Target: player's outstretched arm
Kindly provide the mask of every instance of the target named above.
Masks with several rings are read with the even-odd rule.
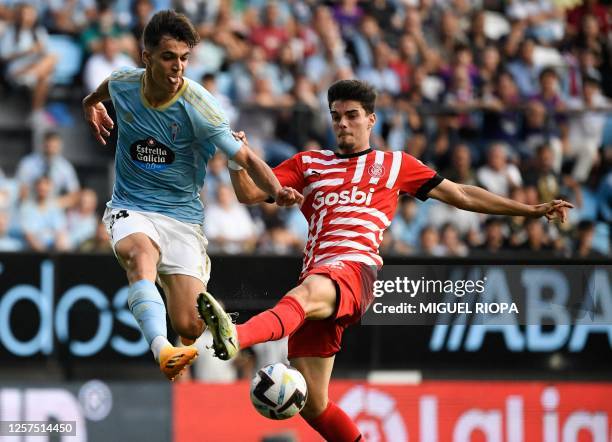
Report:
[[[244,204],[254,204],[262,202],[270,197],[256,185],[244,168],[238,170],[234,168],[229,167],[231,181],[238,200],[240,202]]]
[[[82,104],[85,119],[89,125],[92,132],[97,141],[106,146],[106,138],[110,136],[110,132],[115,124],[108,114],[106,109],[102,102],[111,98],[108,84],[110,79],[106,79],[100,84],[96,90],[83,99]]]
[[[479,187],[455,183],[446,179],[429,192],[428,196],[462,209],[482,213],[497,215],[537,217],[545,216],[550,221],[557,220],[564,222],[567,218],[567,210],[575,207],[568,202],[563,200],[554,200],[547,203],[535,205],[527,205],[498,195]]]
[[[303,196],[293,188],[287,187],[282,187],[276,176],[270,167],[250,149],[244,132],[233,133],[235,138],[243,143],[240,149],[231,160],[235,166],[230,166],[230,174],[233,186],[239,201],[245,204],[252,204],[265,201],[271,196],[279,206],[290,206],[296,204],[301,204],[303,200]]]

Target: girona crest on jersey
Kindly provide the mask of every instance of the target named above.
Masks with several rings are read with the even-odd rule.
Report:
[[[378,178],[382,177],[384,175],[385,171],[384,166],[376,163],[371,165],[368,169],[368,173],[371,177]]]

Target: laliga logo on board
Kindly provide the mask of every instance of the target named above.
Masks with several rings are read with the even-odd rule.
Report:
[[[553,442],[576,442],[588,440],[594,442],[608,442],[609,416],[607,411],[590,408],[586,403],[577,403],[568,411],[568,404],[577,393],[567,395],[565,406],[561,403],[560,389],[552,386],[544,388],[534,397],[529,390],[533,387],[514,387],[524,392],[509,390],[491,396],[497,405],[482,406],[477,398],[462,398],[453,393],[423,394],[418,397],[418,404],[411,401],[409,406],[401,405],[403,392],[397,396],[398,403],[393,394],[371,387],[359,385],[348,390],[338,402],[339,406],[356,422],[365,440],[379,442],[407,442],[411,441],[426,442],[472,442],[476,433],[483,435],[486,442],[528,442],[532,441]],[[408,416],[415,417],[419,430],[412,428],[412,439],[407,423]],[[400,414],[400,409],[405,413],[406,419]]]
[[[338,404],[357,424],[365,440],[369,441],[388,442],[408,442],[408,433],[403,418],[397,409],[396,402],[392,396],[382,391],[361,386],[357,386],[349,390],[341,399]]]

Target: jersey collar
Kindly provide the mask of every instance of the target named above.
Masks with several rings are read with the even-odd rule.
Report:
[[[144,95],[144,81],[146,73],[144,71],[141,78],[140,90],[140,94],[143,105],[146,107],[154,110],[161,111],[165,110],[171,106],[182,96],[186,89],[188,84],[188,80],[183,76],[183,83],[180,89],[176,93],[173,97],[171,97],[168,101],[157,106],[151,105]]]
[[[372,152],[372,148],[371,147],[367,149],[362,151],[347,154],[343,154],[338,152],[334,152],[335,156],[338,158],[352,158],[364,155],[366,155],[371,152]]]

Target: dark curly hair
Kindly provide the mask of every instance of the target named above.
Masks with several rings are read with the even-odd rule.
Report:
[[[191,49],[201,40],[198,33],[191,22],[184,14],[178,13],[173,10],[164,10],[155,14],[147,24],[143,32],[143,39],[144,47],[148,50],[153,50],[158,46],[163,36],[169,36],[175,39],[186,43]]]
[[[372,114],[374,111],[376,99],[376,91],[371,85],[363,81],[351,79],[353,80],[340,80],[331,85],[328,91],[327,97],[330,110],[333,103],[334,102],[339,100],[344,101],[350,100],[357,101],[361,104],[367,114]]]

